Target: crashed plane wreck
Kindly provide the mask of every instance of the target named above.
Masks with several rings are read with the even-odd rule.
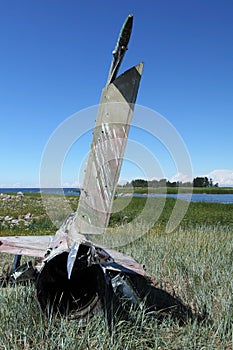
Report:
[[[13,267],[10,273],[2,281],[2,285],[21,283],[28,280],[34,280],[36,288],[36,295],[42,310],[48,313],[72,314],[79,318],[89,317],[102,308],[106,316],[110,327],[119,319],[130,319],[130,310],[144,307],[148,314],[157,316],[163,313],[171,315],[183,322],[186,317],[191,317],[191,311],[179,299],[174,297],[164,290],[155,287],[151,278],[147,275],[142,266],[133,259],[118,252],[93,243],[90,239],[92,234],[103,234],[108,225],[115,192],[118,181],[130,124],[143,70],[143,62],[137,65],[117,77],[120,66],[127,49],[133,23],[133,16],[129,15],[123,25],[115,48],[106,87],[103,89],[98,113],[93,133],[93,138],[83,185],[81,192],[77,211],[69,216],[54,236],[36,236],[0,237],[0,252],[10,253],[15,255]],[[20,265],[20,260],[23,255],[35,257],[35,261]]]

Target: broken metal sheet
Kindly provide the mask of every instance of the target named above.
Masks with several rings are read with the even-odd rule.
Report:
[[[23,255],[37,257],[44,257],[44,255],[48,248],[51,243],[51,242],[54,237],[52,236],[16,236],[14,237],[0,237],[0,252],[4,253],[8,253],[18,255]]]
[[[34,280],[36,276],[36,271],[31,261],[29,261],[24,264],[20,266],[14,271],[11,273],[10,278],[10,282],[17,282],[17,283],[21,282]]]
[[[53,256],[64,251],[68,251],[68,246],[67,248],[65,237],[47,236],[17,236],[15,237],[0,237],[0,252],[4,253],[8,253],[16,255],[23,255],[37,257],[42,257],[46,256],[46,260],[50,260]],[[97,246],[93,245],[95,247],[98,258],[101,263],[110,262],[114,262],[127,268],[132,270],[137,273],[144,275],[145,272],[140,264],[135,261],[132,257],[125,255],[119,252],[112,249],[106,248],[104,246],[98,245]],[[79,244],[86,244],[91,245],[91,242],[86,240],[78,240]]]
[[[87,165],[84,182],[74,223],[76,229],[70,231],[69,236],[75,241],[75,237],[76,233],[81,233],[85,235],[94,234],[100,234],[104,233],[109,221],[115,192],[118,181],[132,116],[143,68],[143,63],[140,64],[130,69],[120,76],[112,83],[106,86],[103,90],[97,118],[93,134],[93,139]]]
[[[74,235],[73,231],[74,229],[74,220],[75,214],[71,213],[66,219],[59,229],[57,231],[55,235],[56,236],[53,236],[49,246],[45,255],[47,260],[47,257],[51,258],[52,256],[56,255],[65,251],[69,251],[71,246],[73,246],[74,242],[72,241],[70,236]],[[75,239],[75,244],[79,245],[82,243],[88,243],[84,235],[80,234],[76,234],[75,236],[76,240]]]
[[[106,250],[106,251],[111,257],[114,261],[116,263],[132,271],[141,275],[146,276],[146,273],[142,266],[137,262],[130,256],[125,255],[115,250],[106,248],[102,248]]]
[[[114,293],[120,295],[120,298],[124,301],[128,301],[135,305],[140,305],[140,301],[141,302],[134,290],[132,284],[131,284],[129,279],[125,278],[125,276],[120,274],[117,275],[111,279],[111,283],[113,288]]]

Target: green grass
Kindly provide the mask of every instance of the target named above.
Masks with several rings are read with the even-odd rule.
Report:
[[[145,265],[146,270],[161,287],[178,296],[195,312],[200,313],[206,308],[207,316],[205,321],[199,323],[189,321],[182,327],[174,320],[168,318],[160,322],[154,317],[147,317],[143,311],[133,312],[133,322],[119,322],[110,336],[103,313],[97,315],[87,323],[82,323],[67,317],[60,317],[48,318],[40,311],[35,296],[34,286],[30,285],[26,287],[8,287],[0,291],[0,350],[31,349],[75,349],[113,349],[120,350],[125,349],[136,350],[155,349],[166,350],[230,350],[233,346],[233,331],[232,327],[233,311],[233,205],[229,205],[213,203],[191,203],[187,212],[179,227],[172,233],[165,233],[165,227],[175,203],[174,199],[170,199],[165,202],[165,207],[161,215],[149,232],[131,243],[118,249],[123,252],[133,256],[136,260]],[[117,241],[118,231],[128,220],[129,223],[125,231],[126,235],[133,235],[135,227],[130,221],[141,212],[146,198],[119,198],[114,202],[115,210],[120,208],[121,212],[112,214],[110,232],[103,238],[107,242],[113,238]],[[39,233],[54,232],[54,227],[45,225],[47,218],[40,203],[33,197],[28,196],[24,199],[26,206],[19,208],[0,208],[6,215],[20,215],[21,210],[30,211],[35,217],[33,234]],[[151,208],[156,211],[156,205],[160,205],[157,198],[151,198],[149,203]],[[2,254],[0,260],[2,267],[9,259],[8,255]],[[17,230],[9,227],[7,233],[16,234]],[[76,199],[69,198],[73,207],[77,206]],[[144,223],[138,223],[143,231]],[[24,234],[32,234],[29,230]],[[0,234],[5,234],[4,228]]]
[[[16,200],[16,195],[11,193],[11,198],[6,201],[2,201],[0,198],[0,236],[17,235],[41,235],[54,234],[57,229],[47,214],[45,209],[44,204],[39,193],[28,193],[20,200]],[[31,213],[31,218],[28,222],[28,224],[25,228],[24,222],[21,222],[17,225],[5,221],[4,219],[7,215],[15,219],[22,219],[27,213]],[[66,199],[69,202],[71,210],[76,210],[78,201],[78,197],[67,196]],[[43,195],[48,200],[55,198],[60,196]],[[55,206],[54,210],[58,212]]]
[[[117,190],[118,194],[123,193],[135,193],[144,194],[150,192],[148,193],[165,194],[163,193],[174,194],[181,193],[186,193],[205,194],[233,194],[233,187],[209,187],[205,188],[197,187],[192,188],[188,187],[161,187],[157,188],[149,187],[149,190],[145,187],[118,187]]]
[[[229,224],[233,225],[233,204],[210,203],[200,202],[194,203],[192,201],[189,205],[187,212],[181,223],[181,227],[207,225],[222,225]],[[119,197],[115,200],[113,208],[115,212],[111,215],[110,226],[122,224],[132,221],[143,209],[147,201],[149,202],[148,216],[156,215],[156,211],[163,207],[164,202],[164,198],[148,198],[140,197],[124,198]],[[167,198],[161,214],[155,224],[157,226],[161,225],[165,226],[170,217],[176,201],[174,198]]]

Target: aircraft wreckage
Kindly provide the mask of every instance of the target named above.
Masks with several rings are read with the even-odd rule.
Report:
[[[105,313],[110,327],[119,319],[130,319],[130,308],[144,307],[149,314],[158,315],[160,310],[181,320],[191,316],[191,311],[181,301],[162,289],[156,288],[151,279],[140,265],[132,258],[110,249],[95,244],[88,238],[93,234],[103,234],[108,224],[115,192],[118,181],[130,124],[143,70],[143,63],[138,64],[117,77],[119,68],[126,52],[132,29],[133,16],[129,15],[123,25],[114,52],[107,83],[103,90],[93,135],[93,138],[83,185],[81,192],[77,211],[69,216],[54,236],[38,236],[0,237],[0,252],[10,253],[15,255],[12,271],[2,281],[2,286],[11,283],[15,284],[29,280],[35,280],[36,294],[42,310],[49,313],[56,312],[67,315],[74,314],[76,318],[89,316],[98,311],[101,306]],[[21,255],[36,257],[36,261],[20,265]]]

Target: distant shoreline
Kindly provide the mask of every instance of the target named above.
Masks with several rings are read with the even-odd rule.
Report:
[[[192,193],[195,194],[233,194],[233,187],[213,187],[201,188],[193,187],[195,188],[185,187],[162,187],[156,188],[148,187],[150,188],[144,187],[123,187],[119,186],[116,190],[117,194],[177,194],[183,194],[181,193],[188,194]],[[0,188],[0,193],[15,193],[19,192],[28,193],[44,193],[51,194],[80,195],[80,188],[67,187],[61,188],[58,187],[54,188],[26,188],[21,187],[17,188]]]
[[[60,188],[56,187],[58,188],[0,188],[0,193],[7,194],[15,194],[19,192],[21,192],[24,194],[40,194],[41,192],[47,194],[57,194],[64,195],[62,194],[69,195],[79,195],[80,193],[80,188]]]
[[[180,193],[189,194],[191,193],[196,194],[233,194],[233,187],[208,187],[204,188],[196,187],[192,188],[188,187],[161,187],[157,188],[149,187],[150,188],[144,187],[118,187],[117,190],[118,193],[125,193],[152,194],[182,194]]]

